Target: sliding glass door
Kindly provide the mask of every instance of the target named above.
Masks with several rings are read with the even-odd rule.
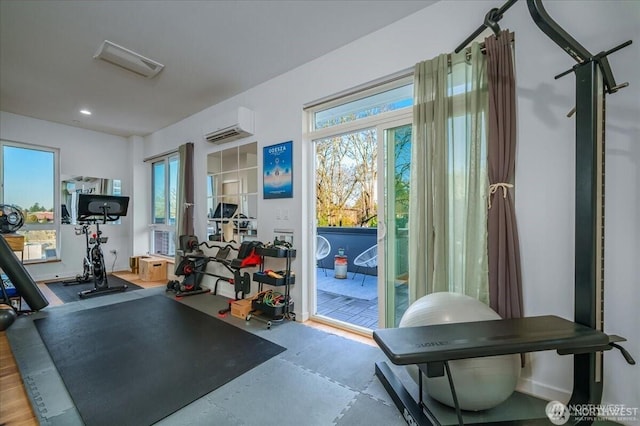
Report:
[[[384,304],[381,308],[381,317],[384,321],[386,327],[397,327],[401,318],[408,306],[408,237],[410,166],[412,125],[404,121],[386,124],[380,133],[384,135],[383,175],[382,179],[384,199],[384,232],[380,234],[382,263],[380,277],[384,291]]]
[[[316,240],[316,286],[315,291],[316,315],[357,328],[372,329],[397,326],[408,305],[408,227],[410,166],[412,130],[410,116],[401,119],[385,120],[371,126],[314,141],[315,160]]]
[[[413,93],[412,77],[408,75],[373,87],[308,108],[309,131],[305,136],[311,144],[314,168],[309,190],[313,217],[315,267],[310,286],[312,317],[342,327],[364,332],[397,324],[396,318],[406,310],[408,192]]]

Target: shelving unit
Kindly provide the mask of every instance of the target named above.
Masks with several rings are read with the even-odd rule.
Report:
[[[296,256],[296,250],[291,248],[267,247],[258,247],[256,252],[262,259],[260,270],[253,274],[253,280],[259,284],[259,294],[263,291],[264,285],[283,289],[284,304],[281,306],[274,306],[264,303],[259,299],[252,300],[252,310],[247,316],[246,320],[249,321],[253,318],[266,323],[268,329],[274,324],[280,323],[286,319],[295,320],[294,305],[290,295],[291,286],[295,284],[295,274],[292,273],[291,268],[292,261]],[[265,258],[278,258],[285,259],[285,269],[276,272],[283,278],[272,277],[265,272]]]

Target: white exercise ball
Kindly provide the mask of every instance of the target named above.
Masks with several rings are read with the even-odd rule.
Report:
[[[451,371],[460,408],[469,411],[478,411],[493,408],[508,399],[514,391],[520,374],[520,355],[505,355],[448,361]],[[499,315],[484,303],[465,295],[445,292],[437,292],[423,297],[410,305],[400,321],[399,327],[407,327],[501,319]],[[424,375],[423,379],[427,393],[434,399],[448,406],[455,407],[446,374],[440,377],[429,378]],[[416,366],[409,366],[409,372],[416,381],[418,370]]]

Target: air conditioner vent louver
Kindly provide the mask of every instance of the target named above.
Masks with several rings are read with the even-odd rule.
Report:
[[[206,138],[208,142],[215,143],[229,142],[233,140],[239,139],[244,137],[251,136],[252,134],[237,128],[232,128],[227,130],[222,130],[209,135]]]
[[[143,59],[141,59],[141,62],[147,66],[152,70],[154,71],[159,67],[154,63],[150,62]]]
[[[205,132],[204,138],[209,142],[216,144],[226,143],[235,140],[254,135],[254,112],[244,107],[239,107],[238,109],[227,115],[221,118],[220,123],[221,125],[215,128],[215,130],[209,132]]]

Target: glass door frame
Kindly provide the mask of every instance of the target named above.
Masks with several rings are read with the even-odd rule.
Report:
[[[378,140],[377,154],[378,180],[377,184],[378,196],[378,221],[379,225],[377,229],[378,259],[386,259],[383,242],[386,237],[385,233],[386,227],[384,211],[384,189],[386,183],[384,177],[388,173],[381,173],[384,169],[384,162],[386,146],[384,142],[387,130],[412,123],[412,107],[402,110],[394,111],[344,124],[339,126],[319,130],[305,134],[304,142],[306,146],[307,178],[307,201],[304,205],[309,226],[310,233],[307,240],[308,251],[311,255],[307,256],[306,281],[308,283],[307,296],[309,319],[361,334],[369,335],[370,331],[364,328],[322,316],[317,315],[317,294],[315,248],[315,238],[317,234],[315,173],[315,141],[332,136],[354,132],[362,129],[375,128]],[[378,328],[392,327],[394,323],[387,324],[387,307],[386,270],[384,262],[378,262]]]
[[[388,247],[397,247],[396,239],[395,194],[395,144],[388,140],[389,131],[399,128],[412,125],[412,115],[409,114],[396,120],[387,122],[378,126],[378,138],[383,140],[379,144],[378,167],[378,193],[383,194],[378,206],[379,223],[381,227],[378,234],[378,258],[384,260],[378,263],[378,272],[379,318],[378,323],[380,328],[395,327],[396,306],[395,293],[396,278],[395,280],[396,252],[388,253]],[[391,277],[387,277],[387,273],[394,273]]]

